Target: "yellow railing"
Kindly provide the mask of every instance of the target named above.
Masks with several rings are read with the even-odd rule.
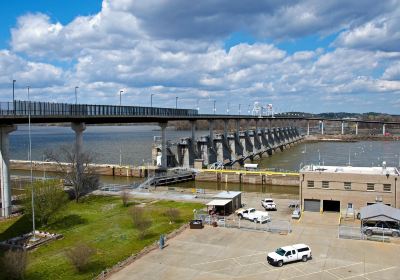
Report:
[[[230,173],[239,174],[237,173],[252,175],[273,175],[292,176],[299,176],[299,173],[291,172],[284,172],[264,171],[251,171],[243,170],[219,169],[201,169],[200,172],[205,172],[224,173]]]

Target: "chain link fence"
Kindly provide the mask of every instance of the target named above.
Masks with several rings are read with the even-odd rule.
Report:
[[[246,230],[252,230],[283,234],[289,234],[292,230],[291,222],[286,220],[273,220],[268,222],[262,223],[257,223],[239,218],[234,216],[224,217],[226,216],[207,215],[209,214],[195,213],[195,219],[202,220],[204,224],[217,226],[229,228],[234,228]]]

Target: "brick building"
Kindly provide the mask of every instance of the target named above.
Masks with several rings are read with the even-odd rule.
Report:
[[[300,171],[300,199],[303,211],[313,211],[317,212],[324,211],[344,211],[349,208],[357,210],[364,206],[379,202],[389,205],[396,208],[400,208],[400,192],[397,185],[399,176],[399,171],[393,167],[386,167],[384,163],[383,167],[374,167],[312,166],[314,165],[304,166]]]

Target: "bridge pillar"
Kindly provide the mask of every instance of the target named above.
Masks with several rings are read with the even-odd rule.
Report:
[[[224,122],[224,131],[223,135],[226,142],[227,140],[228,132],[228,128],[229,120],[225,119]]]
[[[310,124],[308,120],[307,122],[307,136],[311,135],[310,134]]]
[[[75,135],[75,145],[76,165],[76,169],[77,175],[76,173],[77,179],[76,177],[78,186],[79,185],[81,181],[81,175],[83,171],[83,165],[81,156],[83,148],[83,132],[86,128],[86,127],[85,123],[81,122],[83,123],[71,123],[71,127],[73,131],[74,129]]]
[[[383,124],[382,129],[382,134],[385,135],[386,133],[386,124]]]
[[[210,120],[208,121],[209,125],[209,138],[210,144],[213,148],[214,142],[214,120]]]
[[[321,123],[321,134],[324,135],[324,120],[322,120]]]
[[[341,125],[341,134],[344,135],[344,123],[342,120]]]
[[[191,127],[191,140],[192,150],[195,156],[195,159],[197,155],[196,144],[196,121],[190,121]]]
[[[159,125],[161,129],[161,167],[163,168],[167,168],[167,146],[166,141],[167,143],[166,136],[166,130],[168,123],[166,122],[164,123],[159,123]]]
[[[356,122],[355,125],[355,135],[358,135],[358,122]]]
[[[10,177],[9,154],[9,134],[18,128],[14,125],[5,125],[0,127],[0,157],[1,179],[1,188],[2,216],[7,217],[12,214],[12,201],[11,190]]]

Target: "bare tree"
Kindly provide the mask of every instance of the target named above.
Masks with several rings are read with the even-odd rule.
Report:
[[[73,193],[74,199],[78,202],[80,197],[85,194],[92,190],[97,188],[99,184],[99,178],[97,174],[95,174],[95,169],[91,164],[93,161],[93,157],[91,153],[87,152],[80,152],[78,157],[75,147],[67,146],[61,146],[56,154],[54,151],[46,151],[46,157],[50,160],[56,162],[64,180],[66,184],[72,186]]]
[[[72,264],[76,269],[76,270],[80,272],[84,270],[87,266],[90,260],[90,258],[95,252],[95,250],[86,244],[84,243],[79,243],[74,247],[66,251],[66,255]]]
[[[121,197],[123,206],[127,207],[129,203],[129,192],[127,190],[123,190],[121,193]]]
[[[35,218],[41,225],[47,225],[48,221],[59,211],[65,206],[68,200],[67,194],[65,192],[61,183],[57,180],[48,180],[44,181],[37,181],[32,184],[35,190],[34,194],[35,208],[36,213]],[[32,194],[31,187],[28,187],[25,192],[25,197],[23,205],[25,213],[28,217],[32,217],[32,203],[31,205],[32,198]]]
[[[173,208],[169,208],[165,211],[164,215],[168,217],[169,218],[171,222],[177,222],[180,218],[181,214],[179,209]]]
[[[133,224],[139,231],[139,238],[142,239],[146,236],[148,230],[151,226],[152,224],[152,220],[145,215],[144,210],[143,208],[135,206],[130,209],[130,213],[133,223]]]
[[[23,279],[24,277],[25,272],[27,264],[27,252],[23,250],[9,250],[3,255],[2,262],[3,269],[2,274],[3,272],[6,277],[6,279]]]

